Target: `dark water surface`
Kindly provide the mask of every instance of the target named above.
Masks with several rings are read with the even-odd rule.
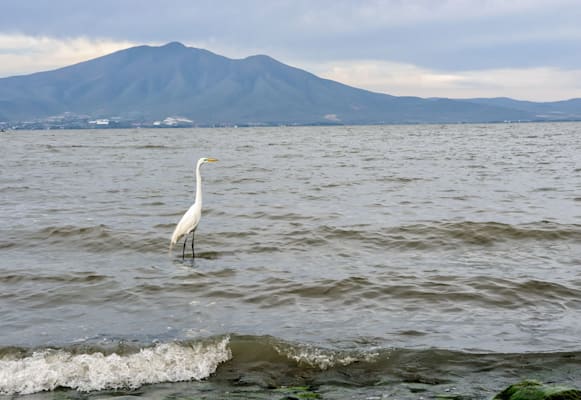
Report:
[[[298,396],[289,386],[309,386],[309,393],[332,399],[429,398],[442,394],[484,398],[524,377],[581,387],[581,123],[548,124],[137,130],[7,132],[0,139],[0,394],[38,399],[134,396],[150,398],[276,398]],[[168,246],[173,227],[194,199],[194,161],[208,155],[221,161],[203,166],[205,212],[196,234],[197,259],[181,259],[181,244],[169,255]]]

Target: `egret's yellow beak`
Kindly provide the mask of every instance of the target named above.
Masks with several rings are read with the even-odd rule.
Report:
[[[213,158],[207,158],[207,162],[216,162],[220,160]]]

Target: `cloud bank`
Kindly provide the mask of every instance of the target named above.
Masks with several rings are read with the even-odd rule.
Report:
[[[267,54],[285,63],[355,86],[391,94],[430,97],[490,97],[503,96],[534,100],[553,100],[581,96],[578,85],[581,57],[581,3],[575,0],[362,0],[281,0],[273,2],[261,0],[225,0],[218,3],[207,0],[102,0],[98,2],[71,0],[2,0],[0,16],[0,76],[16,75],[60,67],[135,45],[144,44],[156,45],[172,41],[203,48],[233,58],[240,58],[255,54]]]
[[[105,55],[123,49],[131,47],[137,44],[127,41],[116,41],[104,39],[81,37],[66,39],[59,39],[45,36],[41,37],[29,36],[20,34],[14,35],[0,34],[0,77],[25,74],[55,69]]]

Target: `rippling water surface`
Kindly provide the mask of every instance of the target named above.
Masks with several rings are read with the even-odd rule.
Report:
[[[531,378],[581,386],[581,123],[550,124],[137,130],[3,132],[0,141],[0,395],[49,391],[43,396],[73,396],[82,391],[95,398],[120,392],[152,398],[201,395],[214,399],[234,392],[240,398],[281,398],[285,387],[301,385],[324,398],[410,397],[457,393],[483,399],[518,379]],[[181,244],[168,254],[169,239],[177,221],[194,200],[194,161],[203,156],[218,157],[219,163],[203,165],[204,213],[196,235],[196,259],[181,259]]]

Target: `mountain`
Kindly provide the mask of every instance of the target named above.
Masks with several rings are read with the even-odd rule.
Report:
[[[581,120],[581,98],[572,99],[568,100],[551,102],[536,102],[516,100],[508,98],[476,98],[467,100],[473,103],[488,105],[494,105],[517,110],[528,112],[534,115],[534,119],[539,120]]]
[[[68,113],[95,118],[119,117],[132,120],[162,119],[169,116],[186,117],[201,125],[212,124],[313,124],[330,123],[367,124],[371,123],[486,122],[514,120],[573,119],[581,117],[581,99],[552,103],[534,103],[505,99],[480,99],[458,100],[436,98],[398,97],[363,90],[318,77],[310,73],[284,64],[262,54],[241,59],[230,59],[202,49],[190,48],[175,42],[158,47],[140,46],[120,51],[98,58],[56,70],[0,79],[0,121],[19,121],[43,118]]]

